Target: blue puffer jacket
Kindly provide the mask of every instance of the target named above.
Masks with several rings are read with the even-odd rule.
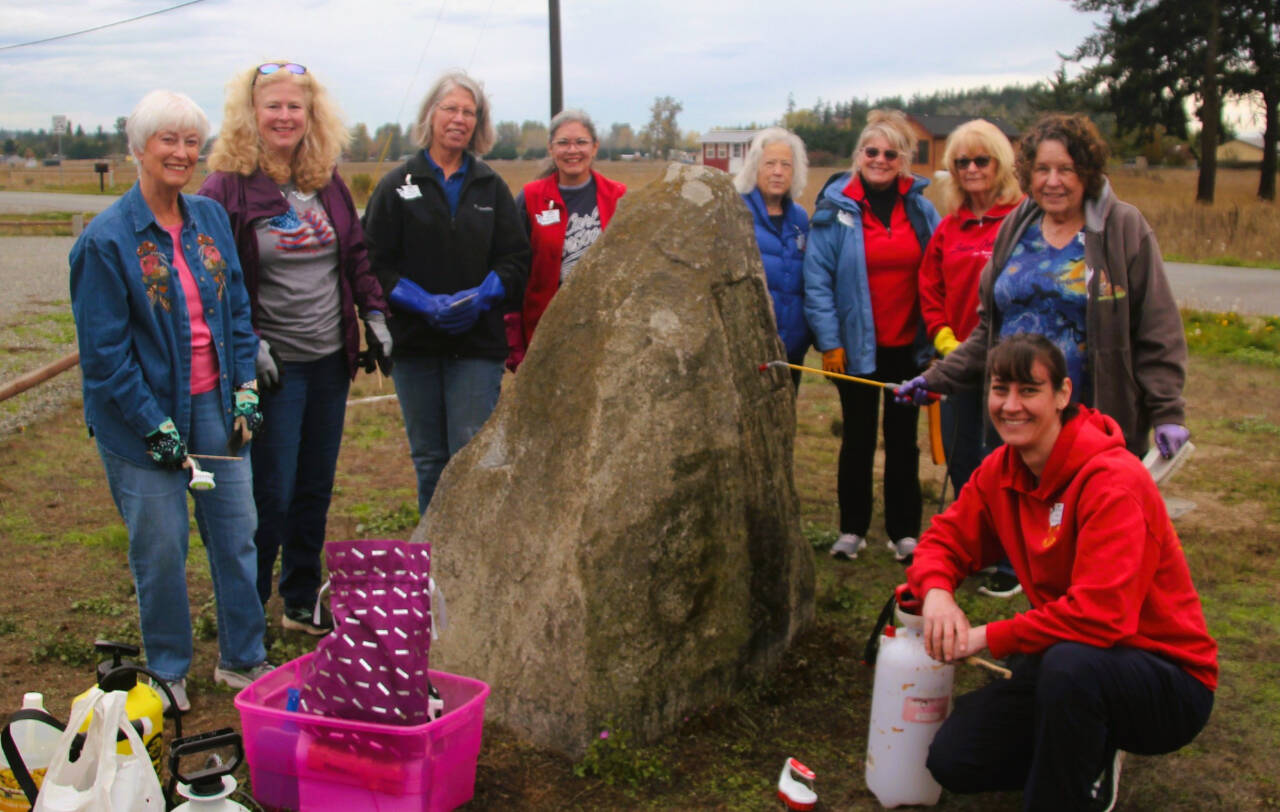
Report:
[[[804,285],[803,268],[805,247],[809,228],[808,216],[804,209],[789,198],[784,198],[782,227],[778,231],[769,216],[761,192],[757,188],[742,197],[753,217],[756,239],[763,261],[768,289],[772,299],[779,335],[785,346],[788,360],[795,362],[802,358],[812,342],[811,336],[804,312]]]
[[[805,298],[804,311],[817,348],[823,352],[842,346],[846,353],[846,372],[855,376],[875,372],[876,336],[868,283],[861,209],[858,203],[842,193],[852,176],[844,173],[830,180],[820,195],[815,211],[804,263]],[[930,181],[915,175],[915,181],[903,198],[906,213],[923,251],[940,219],[935,207],[922,193]]]

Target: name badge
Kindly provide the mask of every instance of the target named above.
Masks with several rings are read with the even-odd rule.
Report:
[[[559,223],[561,219],[559,209],[555,208],[550,208],[535,215],[536,222],[542,226],[547,226]]]
[[[407,174],[405,180],[405,184],[396,190],[403,200],[413,200],[421,197],[421,189],[415,184],[413,184],[411,175]]]
[[[1049,527],[1055,527],[1061,525],[1064,508],[1064,503],[1056,503],[1051,509],[1049,516]]]

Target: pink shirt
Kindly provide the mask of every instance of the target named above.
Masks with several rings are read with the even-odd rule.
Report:
[[[186,301],[190,322],[191,346],[190,394],[195,395],[205,393],[217,387],[219,376],[218,359],[212,343],[212,335],[204,316],[204,307],[197,284],[186,262],[181,246],[181,225],[165,228],[173,241],[174,247],[173,266],[177,270]]]

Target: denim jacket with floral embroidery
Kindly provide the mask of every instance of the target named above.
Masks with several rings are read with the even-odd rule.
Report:
[[[189,439],[191,424],[191,331],[186,299],[178,273],[172,263],[174,248],[169,234],[157,223],[136,184],[121,199],[93,219],[70,252],[70,291],[80,353],[85,420],[90,432],[108,452],[138,464],[151,465],[144,438],[170,417],[185,440]],[[233,392],[242,383],[254,378],[258,340],[251,327],[248,298],[226,212],[216,202],[197,196],[181,195],[183,254],[200,293],[219,366],[219,391],[228,431],[232,422]]]

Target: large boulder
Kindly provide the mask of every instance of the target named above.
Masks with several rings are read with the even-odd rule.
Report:
[[[449,627],[432,651],[432,666],[489,682],[488,715],[544,745],[577,757],[608,718],[649,741],[671,730],[690,711],[721,700],[775,668],[798,630],[813,617],[813,553],[801,536],[793,480],[794,394],[787,374],[757,371],[762,362],[783,357],[748,212],[724,172],[673,164],[662,179],[626,198],[608,230],[578,265],[541,320],[526,359],[484,428],[449,464],[414,539],[432,541],[434,572],[447,597]]]

